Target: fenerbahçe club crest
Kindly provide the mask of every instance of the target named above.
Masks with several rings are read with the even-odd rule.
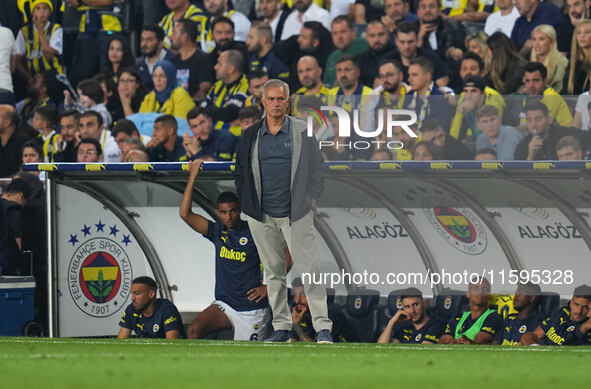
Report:
[[[104,224],[99,220],[97,224],[84,225],[77,234],[70,234],[69,242],[74,250],[73,254],[68,267],[67,281],[70,294],[77,307],[89,316],[101,318],[111,316],[120,310],[128,300],[133,277],[131,263],[125,249],[132,242],[129,235],[122,234],[115,223],[111,226]]]
[[[454,197],[439,189],[431,189],[423,187],[408,191],[417,201],[419,201],[426,217],[430,223],[444,240],[445,240],[454,248],[466,254],[473,255],[478,255],[482,253],[486,250],[488,240],[486,231],[483,224],[480,219],[471,209],[460,207]]]

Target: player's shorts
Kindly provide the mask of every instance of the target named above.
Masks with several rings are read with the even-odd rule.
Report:
[[[268,323],[270,322],[271,314],[270,308],[259,309],[248,311],[237,311],[223,301],[215,300],[212,304],[217,305],[226,315],[232,324],[234,331],[234,340],[264,340]]]

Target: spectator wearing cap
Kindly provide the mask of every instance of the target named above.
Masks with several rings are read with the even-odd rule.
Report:
[[[63,52],[63,30],[61,25],[51,21],[50,18],[53,11],[53,3],[49,0],[32,0],[30,1],[20,1],[18,6],[28,6],[31,8],[32,18],[29,23],[20,29],[16,39],[17,69],[27,82],[31,81],[34,74],[43,71],[52,71],[58,74],[64,74],[61,60],[61,56]]]
[[[320,7],[312,0],[294,0],[293,4],[294,9],[286,19],[281,38],[281,40],[285,40],[298,33],[306,22],[313,21],[320,22],[326,29],[330,29],[330,15],[328,11]]]
[[[515,5],[521,16],[515,22],[511,35],[511,39],[518,50],[525,48],[529,52],[533,45],[530,37],[534,28],[542,24],[549,24],[558,32],[565,21],[564,14],[554,5],[550,3],[537,0],[515,0]]]
[[[437,344],[445,328],[445,323],[437,319],[430,317],[427,312],[427,304],[422,295],[422,292],[416,288],[408,288],[402,292],[399,299],[400,303],[400,307],[396,313],[392,316],[383,332],[376,343],[401,343],[424,344]]]
[[[156,112],[184,118],[190,109],[196,106],[191,97],[185,89],[177,84],[177,70],[174,64],[166,60],[162,60],[155,65],[153,74],[154,90],[147,94],[142,102],[139,111],[141,113]]]
[[[556,311],[548,318],[542,321],[541,323],[534,331],[525,333],[520,340],[519,345],[545,345],[550,346],[587,345],[591,345],[591,287],[584,284],[575,288],[572,299],[567,305]]]
[[[571,127],[566,127],[553,124],[549,117],[549,112],[547,106],[541,102],[537,101],[528,102],[525,108],[526,124],[528,133],[516,147],[515,156],[515,160],[526,160],[530,161],[539,160],[557,160],[556,146],[560,139],[569,135],[577,137],[581,134],[581,130]]]
[[[500,118],[497,108],[491,105],[484,105],[476,110],[477,126],[481,133],[476,139],[476,148],[477,152],[484,149],[490,149],[494,150],[496,159],[503,161],[506,160],[514,160],[515,150],[520,141],[523,139],[523,135],[513,127],[502,124],[501,116]]]
[[[486,104],[494,106],[501,117],[505,104],[502,96],[492,88],[487,88],[484,79],[479,76],[473,75],[469,75],[464,79],[462,92],[459,96],[454,117],[450,129],[450,135],[455,138],[461,140],[469,137],[478,138],[480,131],[477,126],[477,122],[476,111],[481,107]]]
[[[573,120],[570,109],[562,96],[557,93],[553,88],[547,85],[547,71],[545,66],[538,62],[530,62],[525,65],[522,94],[526,95],[523,97],[521,106],[524,107],[528,101],[540,101],[547,106],[550,120],[562,126],[570,126]],[[519,116],[521,120],[519,125],[525,125],[525,116],[522,111]]]

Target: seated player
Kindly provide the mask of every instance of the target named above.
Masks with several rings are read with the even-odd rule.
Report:
[[[420,290],[416,288],[408,288],[401,294],[400,299],[402,306],[390,320],[383,332],[378,339],[377,343],[402,343],[425,344],[437,344],[445,328],[445,323],[437,319],[429,317],[426,311],[427,306]]]
[[[157,284],[153,279],[147,276],[143,276],[137,278],[132,281],[131,290],[131,298],[132,302],[126,309],[119,323],[120,330],[118,334],[118,338],[129,338],[132,332],[135,331],[137,337],[144,338],[159,338],[174,339],[185,338],[185,333],[181,317],[175,305],[170,301],[166,299],[157,299]]]
[[[295,303],[291,310],[293,326],[292,330],[288,334],[290,342],[317,342],[317,334],[313,327],[311,316],[308,303],[301,278],[297,277],[292,282]],[[333,304],[328,304],[328,318],[333,322],[332,335],[334,342],[360,342],[358,334],[348,321],[345,315]]]
[[[502,328],[502,319],[495,309],[489,307],[490,293],[491,289],[489,281],[485,278],[478,277],[471,280],[466,295],[469,301],[469,309],[450,320],[439,342],[441,344],[491,344],[497,334]]]
[[[549,318],[545,320],[532,332],[528,332],[523,335],[519,344],[522,345],[543,345],[552,346],[575,345],[591,345],[591,311],[590,307],[591,299],[591,287],[587,285],[582,285],[575,288],[573,296],[568,305],[556,310]]]
[[[519,343],[524,333],[534,331],[545,317],[543,312],[537,312],[541,291],[539,285],[531,283],[527,283],[519,284],[515,293],[513,300],[513,306],[518,313],[509,314],[505,320],[502,331],[498,333],[497,342],[502,345],[506,345],[513,346]]]
[[[212,333],[234,328],[234,340],[258,340],[264,338],[267,324],[270,319],[270,311],[267,298],[267,288],[262,283],[262,269],[259,255],[247,223],[240,218],[241,209],[238,197],[233,192],[224,192],[217,198],[217,212],[220,222],[212,222],[201,216],[192,212],[191,207],[194,184],[202,163],[200,158],[189,163],[189,176],[180,207],[180,216],[188,225],[214,244],[216,253],[215,264],[215,301],[192,322],[188,329],[188,337],[192,339],[203,338]]]

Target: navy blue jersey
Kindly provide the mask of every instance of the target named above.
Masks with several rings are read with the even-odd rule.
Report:
[[[132,303],[127,307],[119,323],[121,327],[129,329],[135,332],[138,338],[165,338],[168,331],[179,330],[179,338],[185,338],[185,333],[181,317],[175,305],[170,301],[166,299],[157,299],[155,303],[155,309],[154,314],[150,317],[145,316],[134,308]]]
[[[248,69],[249,72],[260,70],[266,72],[271,79],[280,79],[288,82],[290,76],[290,72],[289,67],[282,62],[273,51],[269,51],[264,57],[259,57],[255,54],[251,55],[249,62]]]
[[[397,339],[402,343],[419,344],[424,341],[437,344],[441,335],[442,335],[445,329],[445,323],[438,319],[430,318],[427,323],[418,330],[417,331],[410,320],[403,321],[396,324],[393,329],[393,338]]]
[[[570,318],[570,310],[568,306],[564,306],[556,311],[547,319],[542,321],[540,325],[545,332],[545,334],[542,340],[542,344],[549,346],[572,345],[591,345],[591,330],[584,334],[579,330],[582,323],[573,322]]]
[[[216,252],[216,264],[215,269],[216,273],[215,298],[228,304],[236,311],[247,311],[269,307],[267,298],[257,302],[247,300],[247,290],[260,286],[262,282],[262,267],[257,249],[246,221],[241,221],[239,227],[233,230],[228,229],[220,222],[209,222],[207,234],[203,236],[214,243]]]
[[[359,336],[356,331],[351,325],[344,314],[339,309],[335,304],[328,304],[328,316],[332,323],[332,330],[331,332],[334,342],[359,342],[360,340]],[[307,313],[300,324],[306,335],[312,339],[316,339],[317,334],[313,327],[311,316]],[[289,338],[299,340],[299,336],[293,328],[288,334]]]
[[[497,333],[501,331],[503,323],[503,320],[499,314],[496,311],[489,314],[484,321],[480,330],[481,331],[491,335],[491,336],[495,337]],[[463,312],[448,322],[444,333],[447,335],[450,335],[455,338],[455,333],[457,324],[459,323],[463,315]],[[469,314],[459,330],[460,334],[464,333],[474,325],[480,316],[473,320]]]
[[[547,316],[541,312],[537,312],[524,319],[519,319],[517,314],[515,313],[508,315],[504,322],[502,331],[497,334],[497,342],[502,345],[517,345],[521,339],[522,335],[527,332],[533,332]]]

